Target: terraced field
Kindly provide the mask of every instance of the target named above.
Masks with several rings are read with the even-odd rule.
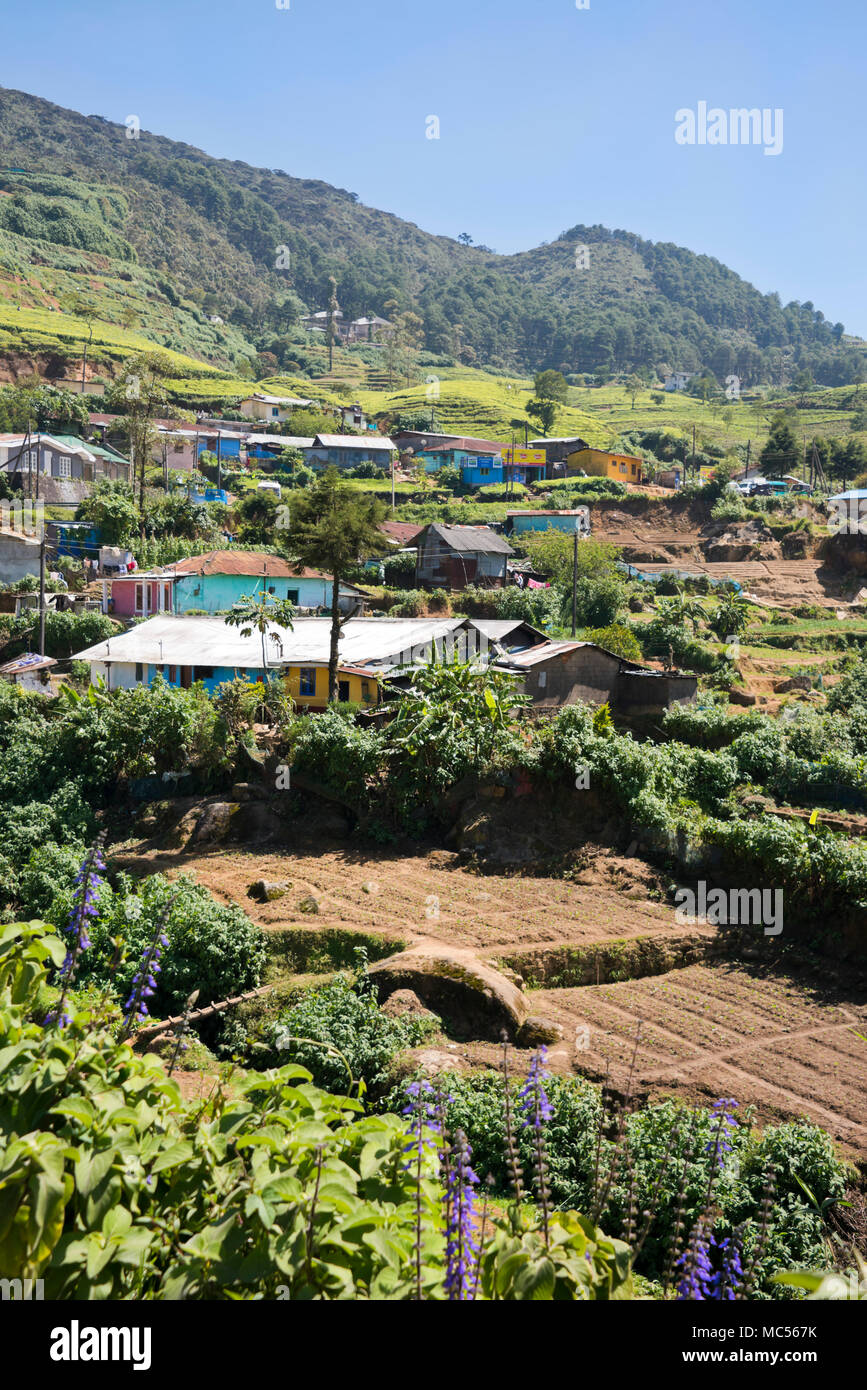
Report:
[[[755,1103],[764,1116],[809,1118],[861,1153],[867,1151],[867,999],[862,990],[844,994],[813,990],[781,973],[728,962],[694,966],[660,976],[578,989],[544,990],[535,995],[534,1008],[560,1022],[566,1039],[578,1040],[570,1058],[573,1069],[624,1090],[638,1036],[639,1040],[633,1082],[637,1093],[727,1095]]]
[[[762,965],[719,955],[720,941],[710,927],[678,925],[653,870],[640,861],[598,850],[571,879],[475,874],[444,851],[410,854],[305,843],[284,850],[167,852],[143,845],[126,859],[135,872],[191,872],[221,901],[238,903],[267,929],[355,930],[413,944],[440,943],[516,970],[527,981],[532,1011],[559,1026],[563,1037],[549,1049],[554,1070],[587,1075],[624,1091],[637,1040],[634,1089],[642,1095],[707,1099],[722,1094],[755,1106],[760,1120],[803,1117],[821,1124],[855,1154],[867,1154],[867,976],[843,985],[787,972],[778,958]],[[289,885],[285,896],[267,904],[253,903],[246,891],[257,877]],[[475,1066],[494,1063],[497,1049],[490,1043],[470,1041],[451,1046]],[[312,896],[319,910],[312,916],[299,905]]]

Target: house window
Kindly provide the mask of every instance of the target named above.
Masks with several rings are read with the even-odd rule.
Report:
[[[168,665],[168,674],[167,678],[169,684],[175,684],[176,678],[176,665]]]
[[[275,595],[275,586],[271,585],[272,586],[268,586],[268,593],[273,595],[274,593]]]
[[[338,681],[338,698],[340,702],[348,702],[350,698],[350,685],[348,680]]]
[[[298,606],[300,589],[287,588],[287,600],[293,604]]]
[[[547,671],[542,671],[538,673],[537,684],[539,689],[545,688],[547,684]]]
[[[143,663],[135,663],[135,678],[136,682],[141,682],[143,679]]]
[[[195,666],[195,679],[197,680],[212,679],[214,675],[214,668],[211,666]]]
[[[361,690],[362,698],[363,702],[369,703],[371,699],[370,690],[370,685],[369,681],[364,680],[362,681]]]
[[[172,606],[172,591],[170,583],[164,586],[164,607],[166,610],[170,610]]]
[[[481,475],[486,476],[489,474],[490,470],[488,467],[480,467],[479,471]]]
[[[299,692],[301,696],[315,696],[316,690],[316,668],[300,668],[300,679]]]
[[[144,610],[144,586],[141,584],[136,584],[135,589],[135,609],[136,613],[142,613]]]
[[[271,414],[272,418],[278,418],[279,412],[279,407],[271,407]]]
[[[62,455],[58,458],[59,470],[59,475],[62,479],[71,477],[71,457]]]
[[[625,474],[627,472],[627,468],[625,463],[621,463],[620,465],[620,469],[621,473]]]

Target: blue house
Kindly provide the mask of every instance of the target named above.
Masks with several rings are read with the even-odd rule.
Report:
[[[539,509],[512,511],[506,514],[505,531],[510,534],[520,535],[532,531],[543,531],[551,529],[572,534],[576,530],[581,534],[589,534],[590,530],[589,508],[585,507],[568,510],[545,510]]]
[[[453,446],[438,446],[418,451],[414,458],[423,462],[426,472],[435,473],[444,467],[454,467],[460,471],[462,480],[468,486],[478,487],[493,483],[501,483],[504,478],[502,454],[490,452],[484,453],[451,445]]]

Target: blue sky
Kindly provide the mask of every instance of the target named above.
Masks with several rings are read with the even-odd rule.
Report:
[[[209,153],[331,182],[432,232],[455,236],[464,231],[502,253],[529,248],[578,223],[608,225],[715,256],[765,291],[812,303],[849,330],[867,336],[867,278],[860,272],[866,197],[863,102],[867,61],[867,6],[863,0],[721,0],[709,6],[698,0],[593,0],[581,11],[573,0],[294,0],[196,0],[40,0],[39,5],[6,6],[0,52],[0,83],[121,122],[134,113],[146,129],[197,145]],[[772,157],[753,146],[678,145],[674,138],[676,110],[711,106],[783,109],[783,153]],[[425,138],[426,118],[439,117],[440,139]]]

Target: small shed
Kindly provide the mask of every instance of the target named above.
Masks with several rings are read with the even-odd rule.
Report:
[[[523,692],[531,697],[535,708],[555,708],[580,702],[596,706],[608,703],[614,711],[631,720],[658,714],[673,704],[691,702],[697,692],[697,678],[687,673],[661,671],[622,659],[593,642],[579,641],[544,642],[525,651],[512,652],[496,661],[498,667],[521,677]]]
[[[507,561],[514,552],[505,539],[487,527],[453,526],[434,523],[425,528],[417,542],[416,582],[419,587],[459,589],[472,585],[483,587],[505,587],[507,580]]]
[[[49,672],[56,664],[55,659],[32,653],[26,653],[0,666],[0,677],[26,690],[47,693],[50,689]]]

